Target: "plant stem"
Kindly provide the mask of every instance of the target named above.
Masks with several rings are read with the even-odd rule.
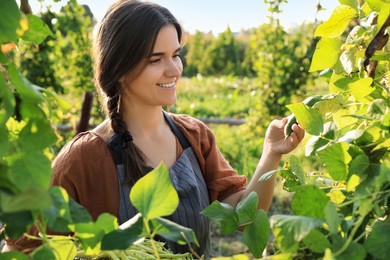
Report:
[[[156,246],[154,242],[153,235],[153,234],[150,229],[149,223],[147,218],[143,217],[144,226],[145,226],[147,232],[150,237],[150,241],[152,245],[153,249],[157,259],[160,260],[160,257]]]
[[[334,257],[336,257],[343,253],[348,247],[352,241],[354,236],[356,233],[358,229],[364,220],[364,219],[366,215],[361,215],[359,219],[356,221],[355,225],[350,234],[347,240],[344,244],[334,255]]]

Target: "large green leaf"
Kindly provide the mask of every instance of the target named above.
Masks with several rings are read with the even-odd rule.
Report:
[[[373,79],[369,77],[365,78],[362,78],[348,84],[348,87],[351,92],[351,93],[355,98],[358,101],[364,103],[368,102],[366,101],[368,100],[364,98],[367,96],[375,90],[375,88],[371,87],[371,85],[373,81]]]
[[[332,178],[337,181],[345,181],[349,172],[348,165],[352,159],[348,152],[349,146],[347,143],[343,142],[344,143],[339,143],[329,146],[322,150],[318,151],[318,154],[322,161],[324,162],[327,169]]]
[[[46,191],[39,188],[32,187],[17,194],[13,195],[5,193],[0,193],[0,201],[3,212],[8,213],[21,211],[26,210],[35,210],[47,208],[51,205],[52,201],[49,195]]]
[[[238,216],[239,221],[239,225],[247,224],[248,223],[252,221],[257,211],[258,203],[258,198],[257,193],[253,191],[246,197],[237,204],[236,208],[236,212]]]
[[[12,164],[10,168],[10,179],[15,186],[22,190],[27,189],[31,187],[36,187],[46,189],[50,186],[51,170],[51,163],[49,159],[40,151],[29,151],[28,153],[24,152],[12,159]]]
[[[331,68],[336,64],[339,58],[339,55],[341,51],[340,48],[342,44],[342,43],[339,39],[333,38],[322,38],[317,44],[316,49],[314,53],[309,72],[312,72],[326,69]]]
[[[148,219],[152,219],[163,216],[171,215],[175,211],[179,204],[179,200],[177,192],[173,186],[167,169],[164,164],[160,164],[159,166],[137,181],[131,190],[130,195],[130,199],[133,204],[142,215]]]
[[[48,147],[56,142],[57,136],[55,133],[48,120],[38,119],[29,120],[27,124],[20,133],[18,142],[20,146],[24,151],[37,150],[41,150]]]
[[[298,248],[298,243],[305,237],[314,229],[319,227],[324,223],[319,219],[301,216],[279,215],[276,214],[272,216],[270,221],[271,227],[275,236],[276,241],[279,247],[284,252],[296,252]]]
[[[349,24],[352,19],[356,16],[357,12],[353,7],[346,5],[340,5],[335,8],[330,18],[325,22],[319,25],[314,33],[314,37],[323,37],[334,38],[340,36],[344,32],[346,28]]]
[[[304,128],[307,133],[314,135],[320,135],[323,130],[323,120],[321,115],[317,110],[310,108],[309,108],[303,103],[295,103],[297,104],[293,104],[287,105],[287,108],[291,110],[294,114],[297,119],[298,123]]]
[[[225,203],[222,203],[218,201],[214,201],[213,203],[202,211],[201,214],[212,219],[217,220],[221,222],[221,229],[222,233],[226,234],[230,234],[234,232],[238,227],[239,225],[239,221],[238,216],[235,209],[230,205]]]
[[[44,101],[44,99],[42,95],[39,91],[37,86],[34,85],[25,78],[17,69],[14,64],[11,64],[8,68],[7,70],[10,77],[10,80],[22,99],[26,102],[40,103],[40,102]]]
[[[135,242],[140,239],[140,235],[143,229],[143,224],[142,215],[138,214],[131,219],[131,225],[124,229],[118,229],[114,230],[107,234],[103,236],[102,242],[101,249],[104,250],[126,249]]]
[[[365,249],[373,256],[378,259],[386,259],[390,254],[390,246],[389,248],[390,240],[390,222],[388,218],[386,221],[380,221],[374,224],[374,225],[371,232],[365,241],[364,244]]]
[[[19,9],[15,0],[1,0],[0,3],[0,45],[3,43],[12,42],[16,42],[17,36],[17,30],[19,27],[19,22],[21,15]]]
[[[298,188],[293,196],[291,203],[294,214],[304,216],[316,218],[320,219],[325,220],[325,208],[330,200],[323,191],[313,185],[305,185]]]
[[[257,258],[260,258],[267,244],[270,232],[270,227],[267,213],[263,210],[259,209],[253,219],[253,221],[250,225],[246,226],[245,230],[243,232],[243,241],[248,247],[253,256]]]
[[[32,14],[28,14],[27,16],[28,24],[28,30],[26,31],[22,37],[23,40],[36,44],[40,44],[41,43],[49,36],[55,37],[54,36],[54,35],[50,29],[47,24],[46,24],[38,17]]]
[[[198,246],[199,246],[199,243],[193,230],[189,228],[180,225],[167,219],[163,218],[158,218],[154,220],[153,221],[153,226],[157,228],[153,230],[156,234],[160,235],[166,239],[173,241],[179,244],[183,244],[192,243]]]

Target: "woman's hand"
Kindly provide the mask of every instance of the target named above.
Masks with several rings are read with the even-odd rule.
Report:
[[[288,138],[285,138],[284,131],[284,126],[286,125],[288,118],[284,118],[281,120],[273,120],[270,124],[266,132],[264,143],[263,152],[267,152],[271,154],[287,154],[293,150],[297,147],[304,137],[305,133],[304,129],[298,124],[294,124],[292,127],[293,132],[291,134]]]

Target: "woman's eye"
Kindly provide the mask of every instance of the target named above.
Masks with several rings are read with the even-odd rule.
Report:
[[[158,62],[162,59],[154,59],[150,60],[150,63],[153,64]]]

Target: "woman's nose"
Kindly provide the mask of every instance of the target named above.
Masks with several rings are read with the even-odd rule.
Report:
[[[168,62],[166,70],[166,74],[167,76],[176,77],[180,76],[182,72],[183,68],[183,66],[180,58],[172,58],[174,59],[170,59]]]

